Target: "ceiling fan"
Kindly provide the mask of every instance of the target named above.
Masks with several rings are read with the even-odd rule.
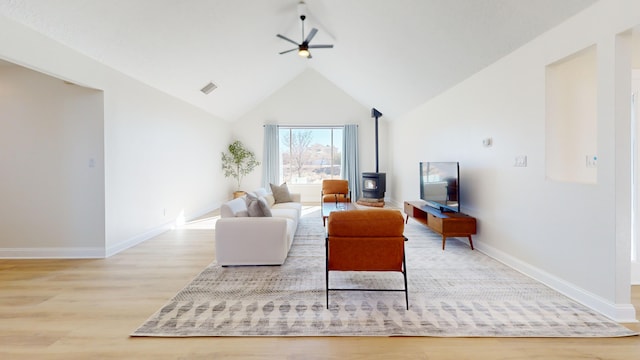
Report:
[[[297,50],[299,55],[310,59],[312,57],[309,49],[326,48],[333,48],[333,45],[311,45],[309,44],[318,31],[316,28],[312,28],[305,40],[304,33],[304,22],[307,16],[301,13],[300,17],[302,24],[302,43],[298,43],[280,34],[275,35],[282,39],[292,43],[298,47],[284,51],[279,54],[285,54]],[[299,4],[304,5],[304,3],[302,2]]]

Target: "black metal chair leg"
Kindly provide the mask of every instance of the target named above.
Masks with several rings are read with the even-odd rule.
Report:
[[[405,294],[406,306],[407,310],[409,310],[408,293],[407,271],[405,256],[404,252],[403,255],[403,266],[404,284]]]
[[[326,296],[326,307],[328,310],[329,306],[329,279],[328,258],[328,237],[325,242],[325,253],[326,251],[325,260],[325,280],[326,284],[325,288]]]
[[[328,270],[326,273],[326,307],[328,310],[329,306],[329,296],[328,279]]]

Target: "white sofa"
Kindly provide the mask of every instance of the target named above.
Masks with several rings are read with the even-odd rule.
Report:
[[[223,266],[238,265],[281,265],[285,261],[293,240],[301,214],[302,207],[300,201],[300,194],[290,193],[292,202],[280,203],[275,203],[273,196],[261,187],[252,193],[265,199],[272,215],[271,217],[249,217],[246,198],[242,197],[234,199],[223,204],[220,209],[221,217],[216,223],[215,234],[215,252],[217,263]]]

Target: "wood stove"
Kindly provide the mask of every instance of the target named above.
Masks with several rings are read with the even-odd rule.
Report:
[[[383,115],[376,109],[372,107],[371,116],[375,118],[375,148],[376,170],[375,172],[362,172],[362,186],[363,198],[369,200],[368,202],[374,201],[384,204],[384,199],[386,188],[386,174],[379,172],[378,140],[378,118]]]
[[[377,172],[366,172],[362,173],[362,177],[363,183],[362,188],[363,194],[363,198],[372,199],[377,199],[383,202],[386,189],[386,174]]]

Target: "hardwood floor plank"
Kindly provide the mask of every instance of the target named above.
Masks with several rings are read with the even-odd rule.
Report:
[[[477,338],[432,338],[414,337],[392,338],[377,337],[259,338],[130,338],[129,334],[170,299],[214,259],[214,222],[216,214],[212,213],[181,229],[171,230],[135,247],[107,259],[75,260],[0,260],[0,359],[252,359],[287,359],[291,360],[338,359],[545,359],[625,359],[640,358],[640,337],[604,339]],[[640,286],[633,286],[632,301],[640,314]],[[640,331],[640,324],[625,324],[634,331]]]

